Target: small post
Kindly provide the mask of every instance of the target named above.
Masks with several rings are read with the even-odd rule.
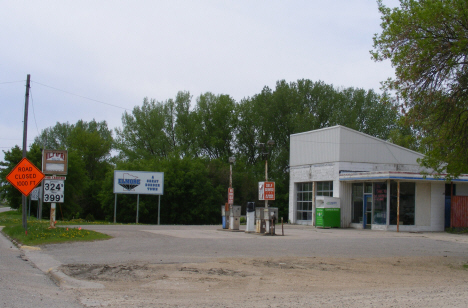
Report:
[[[160,195],[158,195],[158,215],[157,224],[160,225]]]
[[[138,225],[139,217],[139,194],[137,194],[137,209],[136,218],[136,222]]]
[[[400,183],[398,180],[397,185],[397,232],[399,232],[399,227],[400,211]]]
[[[283,221],[283,217],[281,217],[282,231],[282,236],[284,236],[284,230]]]
[[[115,198],[114,211],[114,219],[113,221],[115,225],[116,222],[116,215],[117,199],[117,194],[115,194]]]
[[[51,203],[50,216],[50,227],[48,228],[55,228],[56,207],[56,203]]]

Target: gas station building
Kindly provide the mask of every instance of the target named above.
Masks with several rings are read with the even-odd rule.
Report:
[[[336,200],[340,210],[339,228],[366,228],[376,230],[397,230],[397,218],[400,231],[443,231],[453,223],[453,213],[457,213],[456,217],[467,215],[462,219],[468,221],[468,197],[461,197],[461,205],[457,207],[451,206],[451,201],[457,196],[468,196],[468,175],[463,175],[447,184],[443,176],[437,177],[430,174],[430,170],[424,170],[418,163],[418,159],[423,158],[422,154],[354,130],[341,126],[327,128],[290,135],[290,168],[289,219],[291,223],[311,225],[316,225],[316,210],[324,198]],[[399,210],[398,207],[398,190],[399,192]]]

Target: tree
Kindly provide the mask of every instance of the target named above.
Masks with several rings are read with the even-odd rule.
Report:
[[[236,127],[235,102],[232,98],[227,95],[216,95],[208,92],[197,97],[197,104],[194,111],[197,124],[195,128],[195,136],[199,153],[200,156],[207,157],[214,159],[219,158],[227,158],[232,154],[234,131]]]
[[[117,128],[116,131],[117,136],[116,141],[117,148],[121,151],[123,155],[129,159],[133,159],[142,158],[147,159],[153,156],[165,157],[174,150],[174,136],[173,131],[174,115],[174,105],[158,102],[153,99],[144,98],[142,107],[135,106],[131,114],[125,112],[122,118],[122,129]]]
[[[106,121],[98,122],[94,120],[87,122],[80,120],[76,124],[62,123],[58,123],[53,127],[48,128],[42,131],[40,135],[36,137],[30,152],[34,149],[40,147],[46,149],[64,149],[68,150],[68,171],[65,190],[65,203],[63,204],[62,211],[64,217],[84,217],[88,214],[92,214],[95,218],[103,218],[97,196],[102,186],[103,178],[107,171],[111,169],[109,161],[113,143],[112,131],[108,129]]]
[[[408,121],[407,125],[419,128],[420,143],[427,149],[426,156],[420,163],[424,166],[432,168],[436,173],[447,173],[448,179],[468,172],[468,79],[468,2],[464,0],[400,0],[400,7],[391,9],[378,0],[379,11],[382,15],[382,33],[374,35],[374,51],[370,52],[375,61],[390,60],[395,70],[395,78],[387,81],[384,87],[397,93],[397,98]]]

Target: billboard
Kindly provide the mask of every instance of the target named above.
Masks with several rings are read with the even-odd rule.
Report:
[[[164,191],[164,172],[140,171],[130,171],[114,170],[114,185],[113,192],[119,194],[140,194],[163,195]]]

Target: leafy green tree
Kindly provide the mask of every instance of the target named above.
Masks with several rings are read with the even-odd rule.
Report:
[[[385,82],[387,89],[395,91],[410,125],[420,129],[421,144],[427,149],[426,156],[421,163],[426,166],[434,169],[436,173],[447,173],[449,178],[468,172],[468,96],[468,51],[468,2],[464,0],[400,0],[400,7],[391,9],[385,6],[382,1],[378,1],[379,10],[382,15],[382,32],[374,36],[374,50],[371,54],[376,61],[390,60],[395,70],[396,77]]]
[[[15,209],[21,209],[22,201],[22,195],[14,186],[10,184],[6,178],[16,165],[20,162],[23,157],[22,150],[19,146],[15,146],[10,150],[4,152],[4,157],[5,161],[0,162],[1,169],[0,170],[0,196],[4,196],[4,197],[8,202],[11,207]],[[41,150],[38,146],[33,144],[30,148],[26,155],[27,159],[37,167],[41,169],[42,156]]]
[[[147,159],[153,156],[165,157],[174,150],[175,136],[173,132],[174,112],[174,107],[172,103],[170,105],[145,98],[142,107],[135,106],[131,114],[125,112],[122,118],[122,129],[116,128],[116,145],[123,155],[129,159],[133,159],[142,158]],[[169,125],[169,134],[167,133]]]
[[[89,214],[93,215],[96,219],[102,219],[103,215],[100,211],[100,204],[97,197],[101,189],[104,175],[112,168],[109,162],[113,143],[112,131],[108,129],[106,121],[98,122],[94,120],[88,122],[80,120],[76,124],[62,123],[58,123],[53,127],[45,129],[41,133],[35,140],[32,148],[39,147],[46,149],[64,149],[68,150],[68,171],[65,190],[65,203],[60,208],[58,213],[66,218],[82,218]],[[45,213],[47,216],[47,207],[44,207]]]
[[[150,171],[164,172],[164,194],[161,198],[161,216],[160,220],[162,224],[220,224],[220,206],[224,204],[227,193],[227,186],[217,181],[216,166],[210,167],[211,162],[204,158],[181,157],[173,155],[163,159],[157,158],[119,162],[116,167],[119,170]],[[117,222],[135,222],[136,214],[136,195],[119,194],[117,201]],[[151,195],[140,195],[139,222],[156,224],[157,220],[157,196]],[[104,188],[99,196],[104,213],[108,220],[113,220],[114,197],[112,193],[113,177],[113,171],[108,171]]]
[[[195,117],[195,113],[190,110],[192,97],[189,92],[179,91],[176,96],[175,103],[176,117],[174,130],[175,132],[177,148],[180,155],[184,157],[198,157],[198,149],[196,143],[195,133],[197,125],[197,121]]]
[[[227,95],[215,95],[209,92],[199,96],[194,112],[196,121],[195,136],[199,153],[200,156],[207,157],[214,159],[219,158],[227,158],[232,154],[233,146],[234,131],[236,127],[235,102],[232,98]]]
[[[15,146],[10,150],[4,152],[4,161],[0,162],[0,166],[2,166],[2,169],[0,169],[0,196],[4,197],[7,202],[8,202],[9,206],[15,209],[21,208],[22,202],[22,195],[14,186],[10,184],[6,178],[16,165],[21,161],[22,157],[22,150],[19,146]]]

